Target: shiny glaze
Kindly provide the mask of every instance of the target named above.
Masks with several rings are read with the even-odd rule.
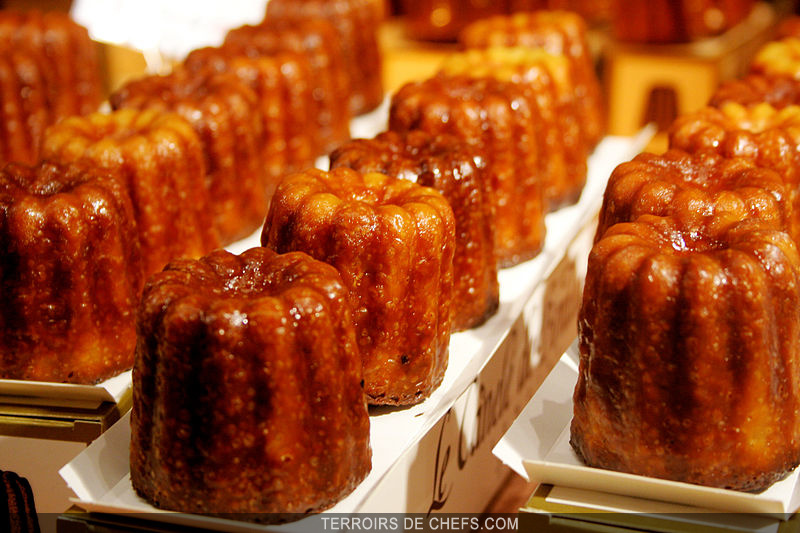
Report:
[[[0,51],[0,93],[3,103],[0,110],[0,162],[14,162],[33,164],[39,160],[40,147],[45,130],[54,120],[48,102],[46,68],[38,54],[15,50]]]
[[[124,186],[111,176],[83,166],[67,166],[44,162],[34,167],[11,163],[5,166],[0,173],[0,301],[0,378],[92,384],[131,368],[135,343],[134,313],[143,281],[142,262],[133,214],[134,210]]]
[[[262,237],[262,244],[279,252],[299,250],[336,267],[349,291],[363,363],[366,392],[371,404],[407,405],[421,402],[440,384],[447,366],[450,331],[450,310],[453,286],[453,257],[455,246],[455,223],[452,210],[444,197],[435,190],[379,173],[361,173],[341,166],[328,172],[312,169],[284,178],[273,198]]]
[[[261,226],[268,206],[267,187],[269,180],[264,162],[269,155],[268,146],[262,128],[263,124],[256,94],[234,75],[205,71],[194,73],[180,69],[167,76],[149,76],[130,82],[109,97],[114,109],[129,108],[176,112],[190,123],[201,141],[205,156],[208,187],[215,224],[223,246],[248,236]]]
[[[535,256],[543,246],[545,234],[544,213],[544,185],[539,179],[538,173],[542,156],[538,142],[537,108],[523,88],[516,84],[491,78],[451,77],[441,75],[419,82],[408,83],[393,95],[389,113],[389,130],[401,132],[420,129],[433,134],[450,134],[484,149],[488,156],[487,169],[491,177],[495,207],[495,249],[500,267],[512,266]]]
[[[721,108],[728,103],[737,103],[744,106],[749,106],[762,103],[767,103],[778,109],[793,105],[800,105],[800,81],[788,76],[767,75],[751,73],[742,77],[721,82],[709,101],[709,106]]]
[[[751,161],[743,158],[727,159],[714,154],[692,155],[674,148],[661,155],[643,153],[615,168],[608,182],[601,208],[595,242],[599,240],[610,227],[619,222],[635,222],[641,215],[678,216],[699,236],[745,219],[760,219],[773,229],[787,230],[791,224],[792,207],[785,192],[786,188],[780,176],[774,171],[758,167]]]
[[[789,473],[800,461],[800,357],[797,340],[800,330],[800,260],[792,237],[755,219],[731,225],[711,223],[702,235],[680,217],[641,216],[636,222],[613,225],[591,251],[579,322],[580,364],[571,429],[571,444],[589,465],[654,477],[746,491],[759,491]]]
[[[103,88],[96,44],[90,38],[86,29],[76,23],[66,14],[55,11],[43,12],[35,10],[26,11],[2,10],[0,14],[0,42],[12,50],[22,50],[40,55],[44,69],[48,106],[52,115],[51,123],[72,115],[83,115],[96,111],[103,98]]]
[[[311,81],[315,106],[311,120],[316,122],[316,132],[321,153],[326,154],[350,137],[349,127],[351,114],[348,103],[350,88],[349,78],[344,66],[344,59],[336,31],[331,22],[323,19],[310,19],[281,23],[275,21],[253,26],[242,26],[229,31],[222,46],[230,55],[241,54],[251,57],[269,56],[281,52],[293,52],[307,56],[311,71]]]
[[[354,115],[363,114],[377,107],[383,101],[382,60],[378,42],[377,32],[381,22],[382,10],[378,8],[374,0],[272,0],[267,4],[266,17],[267,23],[288,24],[301,23],[308,20],[321,18],[330,22],[335,29],[341,48],[344,68],[348,75],[350,112]]]
[[[604,135],[606,126],[605,106],[586,35],[586,25],[581,17],[569,11],[553,10],[520,12],[510,15],[489,17],[474,22],[464,29],[458,39],[465,48],[486,48],[496,46],[519,46],[533,48],[542,48],[550,54],[559,55],[563,54],[570,59],[572,80],[575,87],[575,99],[578,105],[586,142],[591,150]]]
[[[553,55],[543,50],[521,47],[494,47],[486,49],[474,49],[461,53],[451,54],[443,63],[441,72],[448,76],[494,77],[502,81],[517,83],[524,87],[527,95],[537,108],[539,120],[537,130],[540,153],[547,155],[540,158],[539,178],[545,185],[544,194],[548,210],[554,210],[567,204],[574,203],[579,198],[586,180],[588,151],[587,144],[576,104],[575,87],[571,80],[569,60],[563,55]]]
[[[0,16],[0,92],[3,104],[0,110],[0,164],[12,161],[34,165],[39,162],[41,143],[46,127],[67,116],[85,114],[97,110],[102,98],[102,86],[96,49],[85,28],[75,23],[65,14],[53,12],[2,10]]]
[[[336,270],[299,252],[279,255],[265,248],[253,248],[238,256],[220,250],[198,260],[178,260],[148,280],[137,316],[138,340],[133,378],[133,408],[131,418],[131,480],[137,493],[160,508],[192,513],[235,513],[237,517],[264,520],[299,518],[299,514],[326,509],[354,489],[370,470],[369,420],[363,391],[361,365],[346,291]]]
[[[669,146],[695,153],[715,152],[725,157],[747,158],[762,167],[774,170],[782,177],[793,212],[788,230],[795,238],[800,237],[800,107],[793,106],[777,109],[766,103],[746,107],[735,103],[728,103],[719,108],[705,108],[693,113],[683,115],[674,122],[669,131]]]
[[[268,189],[269,195],[283,174],[312,166],[320,151],[316,131],[308,125],[312,122],[313,102],[310,68],[305,56],[291,52],[282,52],[267,56],[249,57],[238,54],[229,54],[225,49],[208,47],[195,50],[188,55],[184,63],[185,68],[191,71],[212,71],[232,73],[251,88],[256,94],[269,147],[267,161],[270,178]]]
[[[219,238],[214,227],[205,180],[205,168],[202,145],[190,124],[177,114],[146,110],[123,109],[109,114],[96,113],[83,117],[70,117],[49,128],[46,133],[43,149],[44,157],[62,161],[78,161],[105,169],[123,181],[132,201],[147,275],[162,269],[169,261],[178,257],[198,257],[219,246]]]
[[[357,139],[343,145],[330,155],[331,168],[348,167],[361,172],[380,172],[396,178],[406,179],[437,190],[447,199],[454,212],[456,241],[453,263],[454,283],[451,310],[451,329],[457,331],[477,327],[494,314],[499,304],[499,288],[494,250],[494,209],[484,155],[477,149],[448,136],[433,136],[421,130],[405,133],[384,132],[372,139]]]

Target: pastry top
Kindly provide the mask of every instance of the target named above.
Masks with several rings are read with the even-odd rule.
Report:
[[[751,72],[763,74],[771,76],[788,76],[796,79],[800,79],[800,38],[796,37],[787,37],[782,39],[771,41],[766,44],[760,49],[752,60],[750,68]]]
[[[735,140],[739,136],[752,137],[776,129],[793,130],[800,126],[800,106],[787,106],[783,108],[777,108],[765,102],[747,106],[729,101],[718,108],[706,107],[695,112],[683,114],[676,119],[669,132],[670,141],[685,146],[690,144],[696,149],[703,147],[720,149],[725,142],[732,146],[725,151],[735,155],[739,141]]]
[[[270,210],[305,212],[324,221],[334,213],[350,209],[358,210],[367,209],[386,217],[397,208],[406,211],[423,214],[418,210],[427,211],[436,219],[449,226],[452,234],[453,219],[452,210],[443,196],[437,191],[400,178],[394,178],[378,172],[361,173],[348,168],[337,168],[328,172],[312,169],[286,177],[279,186]],[[408,221],[397,219],[398,228],[405,226]],[[405,231],[415,231],[417,228],[405,227]],[[269,228],[265,225],[265,233]]]
[[[498,15],[481,19],[471,23],[460,33],[459,40],[462,45],[469,48],[499,46],[542,47],[554,54],[564,53],[574,57],[589,57],[589,51],[586,39],[586,25],[582,17],[570,11],[558,10],[542,10],[529,12],[518,12],[511,15]]]
[[[785,230],[788,226],[791,208],[781,176],[772,170],[758,167],[751,160],[742,158],[726,158],[710,153],[694,155],[673,148],[662,155],[643,153],[615,168],[609,180],[605,193],[595,240],[599,240],[610,227],[619,222],[633,222],[643,215],[672,216],[684,226],[693,239],[713,241],[731,225],[748,218],[758,219],[774,229]]]
[[[800,104],[800,81],[789,76],[770,75],[751,73],[743,77],[724,81],[717,87],[708,104],[713,107],[721,107],[727,103],[737,103],[747,107],[761,103],[766,103],[778,108]]]
[[[486,167],[486,156],[480,147],[467,145],[455,137],[446,135],[434,135],[422,130],[413,130],[404,134],[392,131],[383,132],[371,139],[355,139],[333,151],[330,156],[332,168],[339,167],[348,167],[364,172],[378,172],[416,182],[423,183],[429,186],[444,173],[457,170],[462,179],[466,179]]]
[[[531,140],[536,138],[534,127],[530,122],[537,113],[525,89],[518,84],[503,81],[493,78],[476,78],[464,75],[452,76],[440,75],[421,81],[408,83],[399,89],[392,98],[389,116],[389,129],[397,131],[421,129],[434,133],[448,133],[472,143],[492,137],[499,143],[507,147],[512,146],[518,147],[535,159],[538,155],[537,147]],[[520,135],[515,135],[511,132],[521,131]],[[530,168],[536,168],[536,163],[532,163]]]
[[[257,305],[276,306],[282,309],[284,294],[291,290],[291,298],[302,298],[305,291],[312,293],[336,307],[337,314],[350,315],[346,302],[347,292],[336,269],[301,252],[278,254],[270,249],[258,247],[250,249],[238,256],[224,250],[218,250],[198,259],[179,259],[171,262],[163,271],[151,277],[146,286],[139,314],[150,315],[158,313],[166,306],[170,306],[182,301],[192,304],[185,308],[186,313],[201,308],[210,316],[217,312],[222,312],[234,302],[252,301]],[[338,340],[345,346],[353,346],[354,340],[350,335]]]
[[[55,126],[48,129],[45,141],[45,154],[48,146],[58,147],[62,154],[69,155],[74,159],[80,159],[83,155],[92,156],[103,153],[112,167],[121,162],[118,145],[127,145],[132,147],[151,141],[175,144],[179,138],[189,138],[199,142],[190,124],[176,113],[166,113],[152,109],[141,110],[123,109],[110,114],[96,113],[83,117],[68,117]]]
[[[463,52],[450,54],[442,63],[441,72],[447,75],[467,75],[475,77],[493,77],[502,81],[530,84],[534,84],[539,77],[545,75],[552,79],[558,89],[558,95],[562,98],[571,98],[574,91],[570,69],[570,63],[566,56],[560,53],[551,53],[542,48],[531,48],[519,46],[498,47],[494,46],[485,49],[473,48]]]
[[[256,107],[257,96],[241,79],[230,73],[221,73],[211,69],[201,70],[194,72],[179,68],[167,75],[142,77],[127,83],[109,97],[112,108],[117,109],[122,107],[143,108],[156,108],[164,111],[175,110],[176,106],[188,101],[198,101],[213,95],[221,97],[228,101],[232,99],[241,100],[240,106],[254,108]],[[260,131],[261,125],[256,113],[250,126],[256,131]]]
[[[679,116],[669,129],[669,146],[688,151],[713,151],[727,157],[745,157],[753,160],[759,165],[779,171],[789,183],[799,183],[800,177],[796,162],[797,148],[800,144],[800,106],[789,106],[779,109],[765,103],[748,106],[728,102],[718,109],[709,107]]]
[[[0,169],[0,192],[5,206],[15,208],[43,209],[41,202],[66,201],[65,206],[83,193],[102,190],[107,191],[118,205],[129,215],[133,210],[123,184],[101,169],[80,163],[65,164],[45,160],[34,167],[17,163],[9,163]],[[28,204],[24,202],[36,202]]]

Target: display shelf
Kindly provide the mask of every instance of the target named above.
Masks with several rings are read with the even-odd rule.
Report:
[[[605,138],[590,159],[587,184],[579,202],[546,216],[548,234],[543,251],[534,259],[500,272],[501,303],[498,312],[481,327],[452,335],[450,346],[450,362],[442,384],[425,402],[406,408],[372,408],[370,412],[373,470],[352,494],[331,509],[332,513],[461,511],[463,505],[477,505],[477,500],[447,496],[472,474],[466,466],[483,448],[488,453],[567,346],[561,346],[555,357],[543,353],[550,322],[559,309],[564,309],[570,323],[574,323],[575,303],[581,294],[575,284],[583,276],[580,265],[584,264],[593,237],[594,223],[608,176],[616,165],[631,158],[648,142],[650,130],[635,138]],[[131,430],[126,416],[60,471],[77,496],[75,503],[85,510],[106,513],[144,513],[151,519],[213,529],[264,530],[262,526],[209,519],[205,517],[167,513],[150,506],[134,493],[129,480],[128,445]],[[555,305],[543,314],[544,301],[567,279],[573,280],[562,305]],[[487,481],[485,495],[482,487],[469,490],[487,501],[498,487]],[[425,447],[429,444],[440,447],[438,452]],[[449,465],[442,462],[445,456],[454,462]],[[566,258],[570,268],[561,270]]]

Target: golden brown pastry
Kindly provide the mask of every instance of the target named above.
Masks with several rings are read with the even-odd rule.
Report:
[[[39,162],[41,143],[46,127],[67,116],[85,114],[96,111],[102,99],[102,84],[95,45],[90,39],[86,29],[73,22],[67,15],[55,12],[0,10],[0,117],[0,164],[12,161],[33,165]]]
[[[134,371],[130,453],[131,481],[137,493],[159,508],[188,513],[219,514],[257,521],[291,520],[329,507],[352,491],[370,470],[369,420],[363,391],[360,360],[347,293],[336,270],[299,252],[279,255],[265,248],[253,248],[236,257],[222,249],[198,260],[177,260],[148,280],[137,316],[138,338]]]
[[[131,368],[135,342],[134,313],[143,282],[142,263],[132,204],[124,184],[114,177],[87,166],[43,162],[38,165],[7,164],[0,172],[0,300],[0,378],[92,384]]]
[[[310,67],[305,56],[289,52],[253,57],[229,53],[223,48],[206,47],[192,51],[181,66],[194,73],[211,71],[233,74],[250,87],[256,94],[268,146],[266,159],[269,177],[268,196],[283,174],[296,170],[301,170],[313,165],[316,158],[321,152],[318,135],[313,125],[312,114],[315,110],[313,102]]]
[[[452,54],[444,61],[441,72],[448,76],[492,77],[502,81],[516,83],[525,88],[528,97],[535,104],[538,114],[536,129],[540,153],[538,173],[538,179],[546,185],[544,193],[548,211],[578,201],[586,180],[588,148],[587,135],[582,126],[582,118],[579,114],[577,92],[570,73],[570,63],[566,56],[551,54],[539,48],[511,47],[494,47],[486,49],[471,49],[465,52]]]
[[[724,81],[717,88],[709,101],[709,106],[721,108],[728,103],[735,103],[745,106],[756,105],[762,103],[767,103],[779,109],[792,105],[800,105],[800,81],[788,76],[768,75],[751,73],[742,77]]]
[[[309,19],[282,23],[274,21],[253,26],[244,26],[231,30],[226,36],[223,48],[232,54],[241,54],[253,57],[289,52],[299,53],[307,57],[311,72],[312,94],[316,106],[310,119],[315,122],[321,153],[326,154],[350,138],[349,125],[351,117],[350,106],[346,105],[349,100],[350,85],[338,36],[332,22],[322,19]]]
[[[786,38],[771,41],[764,45],[757,53],[751,62],[750,69],[751,73],[763,74],[771,77],[776,76],[787,76],[796,79],[800,79],[800,38],[796,37],[784,37]]]
[[[180,257],[199,257],[219,246],[219,238],[214,225],[205,178],[206,174],[202,144],[189,123],[177,114],[148,110],[123,109],[109,114],[94,113],[84,117],[70,117],[49,128],[46,134],[43,149],[44,157],[63,162],[78,162],[105,169],[123,182],[132,202],[147,275],[160,270],[171,260]]]
[[[724,223],[678,210],[668,217],[643,215],[634,222],[613,225],[592,248],[579,320],[580,362],[571,429],[571,445],[588,465],[642,475],[735,490],[759,491],[785,476],[800,463],[800,380],[797,339],[800,334],[800,258],[792,238],[757,219]]]
[[[452,210],[444,197],[433,189],[378,173],[362,173],[342,167],[327,172],[315,169],[289,176],[282,181],[273,197],[262,237],[262,245],[279,252],[302,251],[337,268],[350,292],[356,327],[356,336],[363,362],[366,395],[370,404],[407,405],[421,402],[441,383],[448,361],[455,239],[455,223]]]
[[[70,115],[83,115],[96,111],[103,98],[103,87],[96,44],[90,40],[87,30],[70,19],[68,15],[55,11],[42,12],[35,10],[26,11],[0,10],[0,42],[3,48],[36,54],[42,63],[42,74],[45,78],[48,107],[51,114],[50,124]]]
[[[521,12],[505,16],[495,16],[474,22],[464,29],[458,39],[465,48],[477,48],[518,46],[532,48],[542,48],[550,54],[567,56],[571,62],[571,77],[575,87],[575,94],[585,138],[590,148],[594,147],[604,135],[606,126],[605,105],[586,35],[586,25],[581,17],[572,12],[540,10],[531,12]]]
[[[604,194],[595,241],[599,240],[610,227],[621,222],[633,222],[645,214],[661,216],[675,215],[699,225],[709,223],[728,225],[744,219],[759,219],[772,228],[787,231],[791,223],[792,208],[783,180],[775,171],[758,167],[750,159],[722,157],[712,153],[690,154],[673,148],[662,154],[641,153],[631,160],[617,166],[610,177]]]
[[[787,201],[791,204],[792,212],[787,231],[796,237],[800,235],[800,152],[800,107],[792,105],[779,110],[765,103],[745,107],[735,103],[727,103],[719,109],[707,108],[678,117],[669,130],[669,142],[672,147],[695,153],[713,152],[725,157],[747,158],[757,165],[774,170],[780,174],[785,184]]]
[[[270,154],[267,139],[262,130],[263,122],[256,94],[235,75],[204,71],[192,73],[184,69],[179,69],[167,76],[148,76],[128,83],[109,97],[113,108],[153,109],[178,113],[191,124],[202,144],[206,163],[207,180],[214,222],[223,244],[229,244],[249,235],[262,226],[268,205],[268,185],[272,182],[265,162]]]
[[[320,18],[332,23],[336,31],[338,40],[342,48],[342,56],[350,87],[350,109],[353,115],[363,114],[377,107],[383,101],[382,59],[378,41],[378,29],[382,20],[382,13],[376,6],[374,0],[271,0],[267,5],[265,23],[270,24],[293,24]]]
[[[389,130],[401,132],[420,129],[433,134],[451,134],[469,143],[485,149],[488,157],[487,170],[493,177],[492,185],[495,204],[495,248],[499,267],[511,266],[535,256],[543,247],[545,235],[544,212],[544,184],[539,178],[540,159],[543,155],[537,142],[538,110],[524,88],[516,84],[491,78],[482,78],[437,76],[420,82],[408,83],[393,95],[389,115]]]
[[[456,241],[453,262],[454,283],[451,310],[451,329],[457,331],[477,327],[494,314],[499,304],[499,288],[494,250],[494,204],[491,199],[490,176],[486,170],[486,157],[478,148],[464,144],[456,138],[447,136],[433,136],[419,129],[403,134],[391,131],[381,133],[373,139],[357,139],[343,145],[330,155],[331,168],[348,167],[363,173],[378,172],[394,177],[411,180],[421,185],[434,188],[444,195],[454,212]]]

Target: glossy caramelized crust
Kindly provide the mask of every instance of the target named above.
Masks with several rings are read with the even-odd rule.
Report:
[[[493,47],[486,49],[472,49],[462,53],[451,54],[443,63],[441,73],[451,76],[493,77],[502,81],[517,83],[525,88],[530,99],[537,107],[539,119],[536,129],[541,152],[544,156],[540,158],[539,179],[545,183],[544,195],[549,211],[578,200],[586,180],[588,151],[587,144],[576,105],[575,88],[571,78],[568,59],[563,55],[554,55],[537,48],[511,47]]]
[[[133,215],[134,209],[123,185],[112,177],[78,165],[67,166],[44,162],[34,167],[12,163],[0,170],[0,240],[2,263],[0,273],[0,378],[90,384],[103,380],[132,367],[135,341],[134,314],[143,281],[142,263]]]
[[[595,241],[599,240],[610,227],[620,222],[633,222],[643,215],[678,216],[697,224],[710,223],[728,225],[736,221],[747,219],[759,219],[770,228],[787,231],[791,223],[792,208],[781,176],[772,170],[758,167],[750,160],[742,158],[725,158],[712,153],[693,155],[674,148],[661,155],[643,153],[616,167],[609,179],[603,199]]]
[[[787,76],[796,79],[800,79],[800,38],[796,37],[787,37],[782,39],[771,41],[764,45],[757,53],[753,59],[750,66],[751,72],[773,76]]]
[[[0,471],[0,492],[5,512],[0,516],[0,526],[3,530],[18,533],[37,533],[41,532],[36,511],[33,490],[28,480],[11,471]]]
[[[651,0],[647,2],[636,0],[616,0],[612,27],[614,38],[622,42],[649,43],[679,43],[690,42],[721,34],[747,18],[756,2],[752,0]]]
[[[336,31],[331,22],[320,18],[282,23],[273,21],[255,26],[244,26],[231,30],[226,36],[223,48],[233,55],[240,54],[250,57],[270,56],[282,52],[294,52],[306,56],[310,65],[312,93],[316,107],[311,118],[316,124],[316,132],[319,138],[319,146],[323,154],[327,154],[340,144],[350,138],[349,126],[351,115],[348,103],[350,87],[340,43]]]
[[[312,169],[284,178],[273,197],[262,237],[262,244],[279,252],[299,250],[336,267],[349,291],[355,319],[357,338],[363,362],[366,392],[370,404],[407,405],[423,401],[441,382],[447,365],[450,333],[450,310],[453,286],[453,257],[455,245],[455,224],[452,210],[444,197],[433,189],[378,173],[360,173],[348,168],[337,168],[328,172]]]
[[[785,182],[788,199],[793,209],[789,230],[793,236],[800,236],[800,106],[789,106],[779,110],[765,103],[747,107],[729,102],[719,109],[707,108],[678,117],[671,127],[669,133],[669,146],[693,152],[715,152],[725,157],[745,158],[753,161],[756,165],[777,171]]]
[[[62,13],[25,12],[10,10],[0,10],[0,99],[3,104],[0,108],[0,164],[12,161],[34,165],[39,161],[41,143],[46,127],[64,117],[95,111],[101,102],[101,82],[95,48],[86,31]]]
[[[153,109],[178,113],[191,124],[201,141],[205,157],[208,186],[214,222],[223,244],[228,244],[248,236],[262,225],[268,204],[267,189],[270,180],[264,162],[269,155],[262,128],[263,124],[256,95],[236,76],[208,71],[195,74],[179,69],[166,76],[148,76],[128,83],[109,97],[113,108]]]
[[[447,136],[434,136],[420,130],[405,133],[384,132],[372,139],[357,139],[343,145],[330,155],[331,168],[348,167],[363,173],[378,172],[397,178],[407,179],[439,191],[448,201],[454,212],[456,241],[453,262],[454,284],[451,311],[451,329],[457,331],[477,327],[493,315],[499,304],[499,288],[494,250],[494,205],[491,199],[490,177],[485,169],[485,157],[477,148],[464,144],[456,138]]]
[[[86,29],[74,22],[64,13],[54,12],[0,10],[0,43],[12,50],[22,50],[38,56],[43,66],[43,75],[46,80],[46,98],[51,115],[50,124],[70,115],[83,115],[96,111],[102,100],[102,82],[96,45],[91,40]]]
[[[499,267],[511,266],[535,256],[543,246],[545,235],[544,212],[544,184],[537,178],[541,155],[537,141],[538,114],[536,107],[523,88],[516,84],[489,78],[482,78],[437,76],[426,80],[407,84],[393,95],[389,114],[389,129],[400,132],[421,129],[433,134],[449,134],[485,149],[488,156],[487,169],[492,177],[493,194],[495,201],[495,248]]]
[[[189,513],[234,514],[237,518],[264,521],[295,519],[325,509],[352,491],[370,470],[369,420],[363,391],[360,360],[347,293],[336,270],[299,252],[279,255],[265,248],[252,248],[238,257],[220,249],[198,260],[177,260],[148,280],[137,316],[138,340],[133,378],[130,461],[132,485],[139,495],[160,508]]]
[[[590,148],[594,147],[604,135],[606,124],[604,102],[586,35],[586,24],[580,16],[568,11],[551,10],[521,12],[505,16],[495,16],[475,21],[463,30],[459,38],[462,45],[467,48],[477,48],[519,46],[533,48],[541,48],[553,55],[564,55],[571,60],[571,75],[575,88],[575,99],[578,105],[586,140]]]
[[[283,174],[295,170],[300,170],[313,165],[315,158],[321,153],[315,129],[310,126],[314,109],[310,70],[307,59],[302,55],[290,52],[283,52],[268,56],[250,57],[238,54],[229,54],[225,49],[209,47],[193,50],[182,64],[185,68],[193,72],[215,71],[221,73],[231,73],[248,85],[257,95],[268,145],[268,153],[275,156],[267,158],[268,171],[272,178],[268,190],[272,190]]]
[[[355,116],[376,108],[383,101],[382,60],[377,35],[382,17],[381,10],[377,9],[375,0],[271,0],[267,5],[266,19],[267,23],[288,24],[321,18],[330,22],[334,27],[341,47],[344,66],[348,76],[350,91],[350,110]]]
[[[68,117],[47,130],[43,147],[44,156],[59,161],[78,161],[106,169],[123,182],[132,200],[147,275],[162,269],[170,260],[180,257],[198,257],[219,246],[219,238],[214,227],[205,180],[205,168],[202,145],[189,123],[177,114],[148,110],[123,109],[109,114],[96,113],[83,117]]]
[[[800,259],[792,237],[753,220],[727,225],[711,221],[699,228],[692,220],[645,215],[635,222],[614,225],[591,251],[579,323],[580,362],[571,429],[571,445],[589,465],[648,476],[745,491],[760,491],[789,473],[800,462],[798,345],[800,302],[798,298]]]
[[[800,81],[788,76],[776,76],[752,73],[739,78],[723,81],[718,87],[709,101],[709,106],[721,108],[728,103],[735,103],[745,106],[756,105],[762,103],[767,103],[778,109],[793,105],[800,105]]]
[[[13,161],[32,165],[38,161],[41,143],[46,127],[53,121],[47,99],[47,68],[38,54],[12,49],[0,50],[0,94],[3,104],[0,108],[0,163]]]

